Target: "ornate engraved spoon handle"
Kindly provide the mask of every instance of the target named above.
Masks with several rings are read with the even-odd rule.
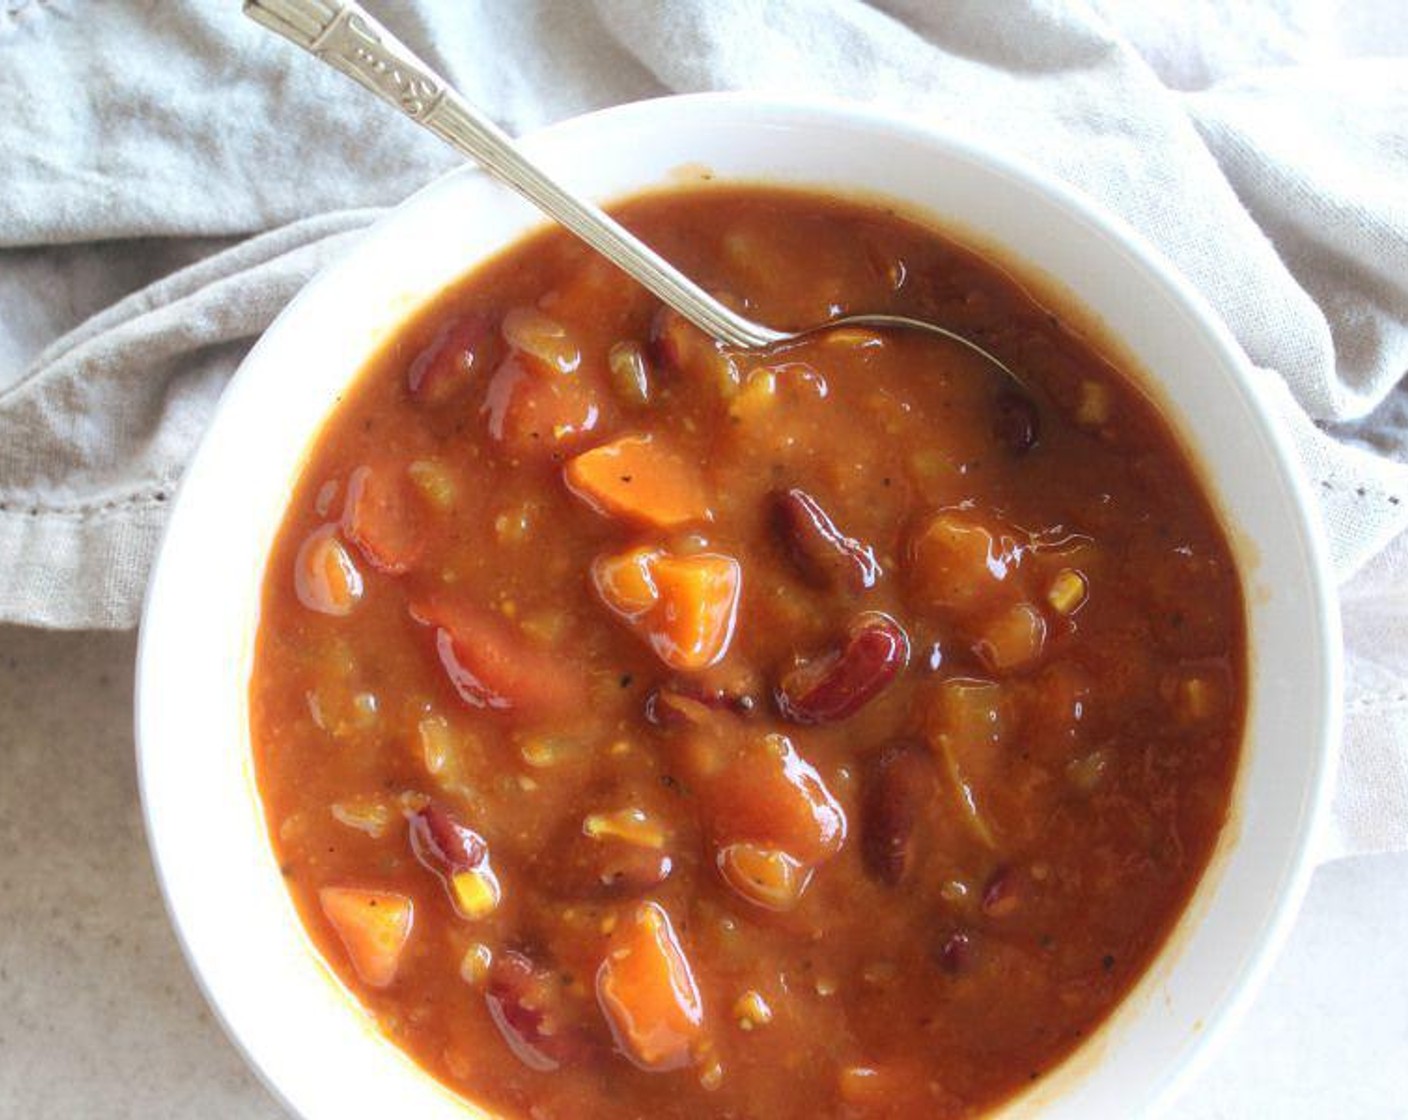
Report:
[[[737,315],[708,294],[597,207],[569,193],[521,154],[509,136],[474,108],[462,96],[356,3],[349,0],[245,0],[244,13],[348,76],[481,165],[487,172],[531,201],[632,276],[656,296],[712,336],[734,346],[747,348],[769,345],[788,337]]]

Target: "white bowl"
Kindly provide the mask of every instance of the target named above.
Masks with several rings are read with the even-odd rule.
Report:
[[[807,185],[888,197],[1022,261],[1027,272],[1048,277],[1107,327],[1152,379],[1152,388],[1209,480],[1245,577],[1251,657],[1248,729],[1232,821],[1189,910],[1164,952],[1109,1023],[1069,1061],[1002,1112],[1002,1116],[1127,1117],[1154,1111],[1257,985],[1292,920],[1308,876],[1312,838],[1330,783],[1339,710],[1338,622],[1312,500],[1290,450],[1259,399],[1239,349],[1204,301],[1135,233],[1059,183],[1017,162],[906,119],[848,106],[711,94],[646,102],[577,118],[525,138],[525,149],[583,192],[603,200],[679,181],[682,168],[707,167],[718,178]],[[230,385],[181,488],[150,587],[137,666],[137,737],[142,792],[153,855],[175,926],[198,981],[236,1045],[291,1111],[310,1120],[414,1115],[423,1120],[481,1115],[433,1081],[381,1035],[316,957],[277,870],[252,777],[246,693],[266,555],[310,443],[343,389],[383,338],[417,307],[483,258],[541,222],[538,213],[473,170],[448,175],[395,210],[299,295],[251,352]]]

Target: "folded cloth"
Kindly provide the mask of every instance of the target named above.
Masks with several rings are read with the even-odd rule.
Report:
[[[1203,0],[1154,7],[1135,0],[958,0],[938,6],[926,0],[591,0],[573,5],[546,0],[412,0],[370,6],[511,131],[620,101],[673,92],[726,88],[838,95],[894,107],[1019,155],[1082,189],[1144,233],[1192,280],[1230,325],[1295,442],[1316,491],[1344,592],[1350,692],[1342,786],[1326,854],[1408,847],[1408,608],[1400,586],[1408,539],[1408,181],[1408,32],[1396,0],[1339,7],[1301,0],[1256,7]],[[337,76],[241,18],[235,3],[83,3],[79,0],[0,0],[0,83],[8,113],[0,126],[0,620],[64,627],[132,626],[168,499],[225,381],[245,349],[298,287],[379,212],[457,160]]]

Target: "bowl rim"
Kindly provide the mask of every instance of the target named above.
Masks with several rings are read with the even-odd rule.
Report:
[[[1047,196],[1073,216],[1104,232],[1151,275],[1201,328],[1232,376],[1233,386],[1259,424],[1298,523],[1313,600],[1308,609],[1319,638],[1320,679],[1311,683],[1322,700],[1320,724],[1312,733],[1319,746],[1300,829],[1275,892],[1276,899],[1229,992],[1204,1016],[1202,1035],[1148,1096],[1147,1113],[1156,1114],[1209,1061],[1219,1040],[1243,1014],[1264,981],[1290,931],[1315,866],[1314,851],[1324,826],[1337,768],[1342,711],[1343,670],[1338,600],[1318,505],[1287,431],[1255,388],[1249,361],[1212,305],[1154,245],[1119,216],[1073,186],[1023,159],[914,113],[828,97],[795,97],[728,91],[651,98],[583,113],[526,133],[519,141],[534,154],[580,132],[602,128],[663,127],[670,112],[738,112],[820,126],[841,124],[886,132],[974,163]],[[144,824],[153,866],[170,922],[193,978],[225,1034],[272,1095],[296,1116],[299,1109],[267,1070],[217,998],[208,973],[205,948],[196,944],[167,872],[164,834],[152,801],[149,744],[159,702],[154,692],[154,620],[173,561],[169,543],[182,516],[189,483],[204,476],[213,431],[229,400],[247,391],[249,377],[242,377],[270,338],[276,339],[308,297],[357,263],[371,236],[451,180],[484,173],[462,165],[426,184],[358,234],[356,245],[320,270],[289,302],[239,363],[176,491],[149,580],[142,613],[136,661],[134,718],[138,777]],[[1244,594],[1250,595],[1250,574],[1243,570]],[[1087,1041],[1064,1059],[1062,1065],[1090,1045]],[[466,272],[481,261],[466,260]]]

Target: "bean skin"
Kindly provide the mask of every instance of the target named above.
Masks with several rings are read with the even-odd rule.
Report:
[[[913,867],[916,853],[916,834],[927,806],[932,803],[934,791],[933,763],[927,749],[917,742],[901,741],[887,745],[873,758],[866,778],[861,853],[865,869],[872,879],[886,886],[895,886],[901,883]]]
[[[489,974],[485,995],[486,1003],[492,1019],[515,1056],[532,1070],[549,1071],[588,1060],[600,1048],[579,1017],[582,1009],[574,1007],[557,974],[536,964],[521,952],[507,950],[496,955]]]
[[[907,664],[910,651],[909,638],[895,620],[880,612],[864,612],[853,621],[843,642],[820,657],[801,662],[784,675],[775,691],[775,700],[780,713],[790,721],[801,724],[812,724],[838,721],[851,716],[883,690]]]
[[[476,832],[457,821],[451,813],[436,802],[432,802],[409,816],[410,843],[417,859],[430,870],[442,875],[471,870],[484,864],[488,858],[488,845]]]
[[[815,497],[796,487],[774,494],[772,501],[774,527],[795,566],[808,582],[819,587],[841,589],[856,594],[874,587],[883,572],[871,547],[843,534]]]

